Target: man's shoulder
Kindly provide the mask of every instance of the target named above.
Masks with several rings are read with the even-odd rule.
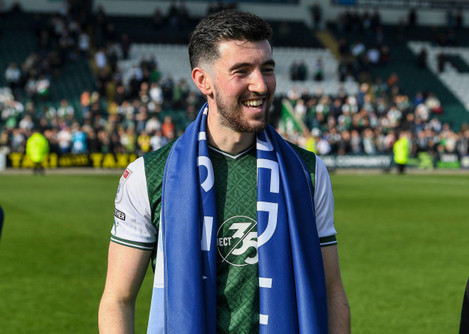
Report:
[[[144,154],[143,157],[145,163],[145,167],[152,166],[150,167],[154,168],[162,164],[163,168],[164,168],[166,161],[167,158],[175,141],[174,139],[173,141],[154,151]]]
[[[315,174],[316,160],[317,157],[315,153],[307,150],[293,143],[287,141],[287,142],[298,154],[305,164],[311,174]]]
[[[175,141],[171,141],[171,142],[164,146],[154,151],[144,154],[143,157],[145,173],[147,181],[159,182],[163,177],[164,170],[168,156]]]
[[[316,156],[314,152],[310,151],[309,151],[298,145],[289,141],[285,141],[301,155]]]
[[[161,208],[160,204],[164,171],[167,159],[170,153],[172,147],[175,141],[173,141],[159,149],[152,152],[147,153],[142,157],[144,162],[144,168],[147,186],[148,196],[149,197],[153,224],[157,227],[159,219],[159,213]]]

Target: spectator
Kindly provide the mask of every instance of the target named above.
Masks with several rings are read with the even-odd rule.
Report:
[[[362,147],[362,141],[361,137],[356,129],[353,129],[350,133],[350,145],[351,153],[354,154],[360,154],[363,152]]]
[[[408,14],[408,28],[412,28],[416,27],[418,19],[416,10],[415,8],[411,8]]]
[[[363,148],[364,152],[368,155],[375,155],[377,152],[374,134],[372,129],[370,128],[366,128],[363,133]]]
[[[34,124],[32,118],[29,114],[26,114],[20,121],[18,125],[18,126],[22,131],[24,133],[28,133],[28,132],[33,130],[34,126]]]
[[[303,99],[299,99],[296,104],[294,108],[295,113],[297,117],[301,119],[305,116],[307,109],[307,108]]]
[[[88,151],[87,144],[87,138],[86,134],[83,130],[78,123],[75,122],[72,127],[72,142],[71,153],[76,154],[83,154],[87,152]]]
[[[288,99],[294,103],[296,103],[297,100],[301,98],[301,95],[298,89],[298,87],[294,86],[292,86],[287,93],[287,95]]]
[[[82,57],[87,59],[89,57],[89,53],[91,46],[90,36],[88,35],[86,31],[82,30],[81,29],[78,39],[78,45],[79,51]]]
[[[154,28],[157,30],[160,30],[163,26],[164,22],[164,18],[160,8],[157,7],[153,13],[152,19]]]
[[[138,135],[137,140],[138,148],[138,152],[140,156],[146,153],[151,151],[151,136],[144,130]]]
[[[156,115],[153,115],[146,123],[145,127],[145,131],[148,133],[153,133],[156,131],[161,130],[161,123]]]
[[[162,135],[168,138],[174,138],[175,134],[175,126],[174,124],[171,116],[167,115],[166,117],[165,115],[164,121],[161,127]]]
[[[57,116],[61,118],[70,120],[74,117],[75,113],[74,108],[70,105],[69,104],[67,99],[63,99],[60,101],[60,105],[57,109]]]
[[[73,136],[70,129],[67,125],[63,124],[62,123],[62,127],[57,134],[58,145],[59,147],[60,153],[70,153],[71,151],[72,144],[73,140]]]
[[[296,76],[298,81],[304,81],[307,79],[308,73],[308,69],[304,61],[305,60],[300,60],[300,61],[297,66],[297,71]]]
[[[21,70],[20,70],[15,62],[11,62],[5,71],[5,78],[8,84],[8,85],[15,96],[17,95],[17,90],[19,87],[21,76]]]
[[[299,76],[298,75],[298,66],[299,66],[296,60],[294,60],[291,64],[289,69],[290,79],[292,81],[297,81]]]
[[[127,33],[123,33],[121,36],[120,42],[120,46],[122,53],[123,60],[124,59],[129,59],[129,55],[130,49],[131,44],[129,35]]]
[[[158,83],[159,82],[153,82],[152,81],[151,86],[149,93],[152,101],[161,106],[163,103],[163,92],[161,88]]]
[[[316,148],[317,154],[322,155],[326,155],[330,153],[331,151],[331,145],[327,139],[326,138],[327,134],[325,132],[324,136],[318,138],[316,145]]]
[[[86,137],[86,145],[88,153],[98,153],[102,152],[102,144],[97,135],[96,131],[93,127],[89,126],[84,126],[83,129],[85,131]]]
[[[441,105],[440,101],[434,94],[430,92],[425,100],[425,104],[431,112],[438,114],[444,113],[443,112],[443,108]]]
[[[128,127],[125,131],[122,129],[119,130],[120,143],[125,153],[132,153],[136,152],[137,144],[137,138],[133,127]]]
[[[10,141],[11,147],[11,151],[14,152],[24,152],[25,150],[26,138],[23,132],[21,132],[19,128],[13,128],[11,138],[11,143]]]
[[[394,162],[396,163],[399,174],[404,174],[408,160],[409,155],[410,151],[410,146],[409,135],[406,131],[402,131],[399,136],[399,139],[393,144]]]
[[[438,71],[439,73],[443,73],[445,70],[445,68],[447,60],[446,55],[442,52],[441,51],[438,55],[437,59],[437,63]]]
[[[380,51],[378,47],[376,46],[374,46],[367,51],[367,57],[372,65],[378,65],[381,61],[382,60]]]
[[[107,64],[107,57],[104,46],[98,49],[98,50],[95,54],[94,58],[96,67],[100,70],[106,68]]]
[[[162,135],[161,130],[155,130],[153,133],[153,134],[150,141],[151,149],[154,151],[160,148],[168,143],[168,140]]]
[[[316,60],[314,68],[314,80],[317,81],[322,81],[324,78],[324,65],[321,57],[318,57]]]
[[[320,30],[321,26],[322,16],[322,10],[320,6],[317,1],[311,6],[310,7],[310,16],[311,14],[313,28],[316,30]]]
[[[49,144],[47,140],[44,135],[37,131],[36,131],[28,138],[26,146],[26,154],[30,159],[33,163],[33,174],[40,174],[44,172],[43,162],[49,152]]]

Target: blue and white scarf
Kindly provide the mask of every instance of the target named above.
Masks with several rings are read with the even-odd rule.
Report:
[[[328,333],[327,307],[322,257],[316,228],[312,187],[308,171],[295,151],[269,125],[265,131],[257,135],[258,199],[257,203],[260,307],[259,328],[260,334],[275,333]],[[163,184],[162,207],[155,278],[148,329],[148,334],[167,333],[216,334],[216,273],[217,253],[215,237],[217,225],[213,168],[209,156],[207,141],[206,124],[208,109],[205,105],[195,120],[173,146],[166,163]]]

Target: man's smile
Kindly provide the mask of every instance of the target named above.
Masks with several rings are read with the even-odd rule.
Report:
[[[248,107],[258,108],[262,106],[264,101],[264,99],[257,99],[255,100],[249,100],[241,102],[244,103],[242,104]]]

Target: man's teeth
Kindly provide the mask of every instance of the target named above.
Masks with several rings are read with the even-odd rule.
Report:
[[[258,107],[262,105],[263,100],[261,99],[257,100],[255,100],[245,101],[244,104],[245,105],[249,107]]]

